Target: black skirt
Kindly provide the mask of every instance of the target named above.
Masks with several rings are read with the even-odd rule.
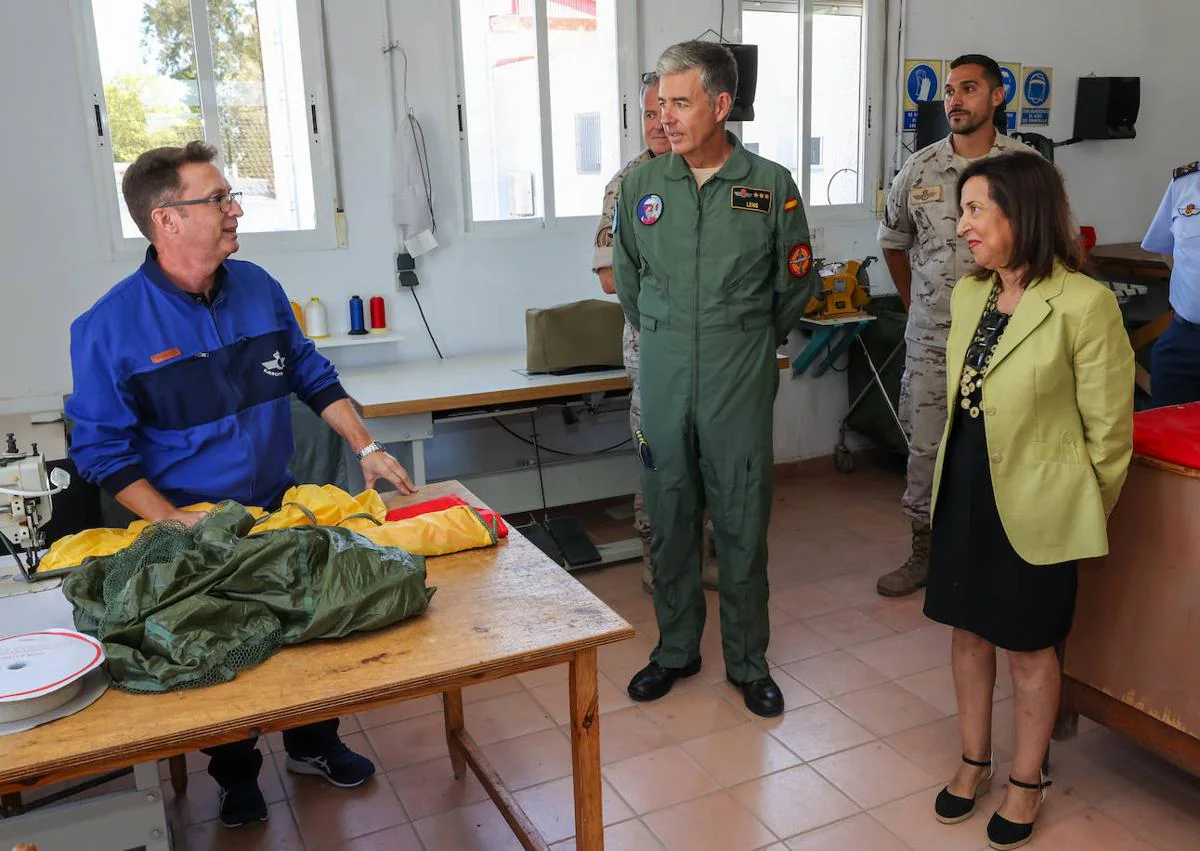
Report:
[[[1077,562],[1035,566],[1022,559],[1012,547],[998,514],[992,484],[983,416],[973,418],[957,404],[944,460],[932,531],[929,578],[923,613],[931,619],[970,632],[1003,649],[1021,652],[1035,651],[1059,645],[1069,633],[1074,613],[1077,583]]]

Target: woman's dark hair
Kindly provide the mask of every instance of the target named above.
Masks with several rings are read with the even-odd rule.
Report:
[[[961,208],[962,189],[971,178],[982,177],[987,181],[989,197],[1011,223],[1013,232],[1013,248],[1007,267],[1027,269],[1022,285],[1051,275],[1056,259],[1072,271],[1085,271],[1087,264],[1078,234],[1074,230],[1073,220],[1062,178],[1056,167],[1035,152],[1009,153],[972,162],[960,175],[957,185],[957,197]],[[979,280],[986,280],[994,275],[994,270],[978,268],[973,275]]]

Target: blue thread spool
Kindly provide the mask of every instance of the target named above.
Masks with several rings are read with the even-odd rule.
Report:
[[[368,333],[365,327],[364,314],[364,308],[362,300],[358,295],[353,295],[350,300],[350,313],[351,327],[349,333],[351,335],[364,335]]]

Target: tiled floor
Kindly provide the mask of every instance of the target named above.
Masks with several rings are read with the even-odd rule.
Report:
[[[592,571],[578,578],[638,627],[638,637],[599,652],[606,847],[611,851],[673,848],[677,851],[974,851],[985,848],[984,826],[1003,793],[1000,784],[983,801],[975,818],[950,828],[932,819],[932,800],[959,760],[947,630],[923,620],[919,597],[887,601],[874,594],[874,579],[906,556],[908,528],[897,506],[903,483],[894,472],[868,468],[844,477],[818,469],[781,478],[771,528],[772,643],[768,654],[788,698],[788,713],[769,721],[750,715],[723,678],[715,599],[710,599],[701,676],[681,682],[667,699],[648,705],[631,704],[623,690],[629,676],[643,664],[656,635],[649,598],[640,589],[638,564]],[[261,849],[328,851],[503,851],[520,847],[476,780],[454,781],[449,771],[438,700],[425,699],[346,720],[349,745],[377,760],[381,775],[359,790],[341,791],[283,772],[277,736],[263,745],[275,753],[263,768],[263,787],[271,806],[271,820],[263,826],[227,832],[215,822],[214,789],[199,772],[178,811],[191,851]],[[1200,782],[1086,720],[1077,739],[1053,747],[1053,779],[1031,851],[1200,851]],[[574,849],[565,673],[560,667],[468,690],[467,725],[525,810],[557,849]],[[995,750],[1000,778],[1006,776],[1012,748],[1011,689],[1002,665],[996,693]]]

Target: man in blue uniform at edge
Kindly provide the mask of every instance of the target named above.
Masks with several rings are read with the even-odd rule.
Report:
[[[214,163],[217,150],[199,141],[182,148],[158,148],[143,153],[124,174],[122,189],[130,215],[150,243],[143,266],[114,287],[71,325],[71,355],[74,390],[65,410],[73,424],[70,454],[84,477],[111,492],[119,503],[143,519],[196,525],[204,515],[179,508],[193,503],[226,500],[274,509],[293,482],[287,466],[294,451],[289,398],[293,392],[332,427],[358,455],[367,487],[385,479],[404,494],[416,491],[403,467],[371,437],[330,364],[300,331],[281,285],[256,264],[228,259],[238,248],[239,198]],[[339,788],[359,786],[375,773],[371,761],[349,750],[339,739],[337,718],[283,732],[289,772],[321,776]],[[253,738],[204,750],[211,757],[208,771],[220,786],[220,819],[227,828],[266,820],[269,812],[256,780],[263,759]]]
[[[1143,249],[1162,254],[1171,270],[1169,297],[1175,315],[1172,324],[1155,342],[1151,360],[1151,396],[1156,407],[1200,401],[1200,161],[1174,169],[1172,180],[1142,243]]]

